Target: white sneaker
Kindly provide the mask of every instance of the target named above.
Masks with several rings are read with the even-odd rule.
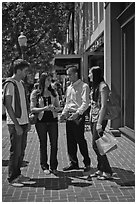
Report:
[[[12,185],[14,187],[23,187],[25,185],[22,183],[21,182],[19,179],[20,178],[18,178],[14,179],[11,183],[10,181],[10,185]]]
[[[37,183],[34,181],[30,181],[32,180],[28,177],[23,176],[25,175],[21,175],[18,177],[20,182],[23,184],[31,184],[29,185],[33,184]]]
[[[46,175],[49,175],[50,174],[50,170],[46,169],[43,171]]]

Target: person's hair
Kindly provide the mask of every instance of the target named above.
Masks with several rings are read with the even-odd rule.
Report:
[[[98,100],[99,92],[99,86],[100,82],[104,81],[103,72],[103,70],[98,66],[93,66],[95,67],[90,68],[91,73],[92,71],[93,77],[92,87],[93,89],[93,100],[96,101]]]
[[[41,74],[39,81],[39,86],[40,94],[42,97],[44,92],[45,86],[45,82],[48,77],[52,77],[52,74],[47,72],[45,72]],[[53,97],[56,97],[57,96],[56,92],[51,85],[48,87],[48,89],[51,93]]]
[[[75,65],[69,65],[68,67],[67,65],[67,70],[70,70],[70,68],[73,73],[77,73],[78,77],[79,78],[80,78],[79,71],[78,67]]]
[[[30,66],[30,64],[26,61],[22,59],[18,59],[14,61],[13,64],[13,73],[15,73],[16,74],[18,69],[23,70],[25,68]]]

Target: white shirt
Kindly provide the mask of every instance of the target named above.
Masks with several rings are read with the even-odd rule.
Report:
[[[64,108],[62,114],[66,113],[67,111],[72,112],[77,112],[81,115],[86,111],[89,106],[89,88],[88,84],[85,83],[79,79],[80,80],[78,80],[74,83],[69,86],[68,86],[67,90],[66,99],[66,103]]]

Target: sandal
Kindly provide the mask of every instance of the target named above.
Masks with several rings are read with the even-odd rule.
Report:
[[[103,172],[99,170],[97,171],[93,174],[90,175],[90,177],[95,177],[102,176]]]
[[[97,177],[98,180],[108,180],[112,179],[112,174],[111,173],[107,173],[103,172],[103,174],[98,176]]]

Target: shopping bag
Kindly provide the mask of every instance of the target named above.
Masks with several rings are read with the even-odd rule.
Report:
[[[99,151],[100,155],[105,155],[105,154],[114,150],[117,149],[117,143],[118,143],[116,138],[115,138],[111,132],[106,132],[105,130],[102,137],[100,137],[97,141],[96,139],[96,144]]]

